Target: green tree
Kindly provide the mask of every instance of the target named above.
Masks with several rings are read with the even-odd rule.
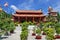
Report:
[[[60,21],[60,13],[58,11],[57,15],[57,19],[59,23]]]

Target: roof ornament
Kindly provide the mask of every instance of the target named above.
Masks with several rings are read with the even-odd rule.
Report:
[[[42,12],[42,9],[40,9],[40,12]]]
[[[4,6],[7,7],[8,7],[8,2],[5,2]]]
[[[48,8],[48,12],[51,12],[53,9],[50,5]]]

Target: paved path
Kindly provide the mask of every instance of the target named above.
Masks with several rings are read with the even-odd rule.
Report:
[[[28,36],[27,40],[35,40],[35,36],[32,36],[32,30],[30,30]]]
[[[15,32],[15,33],[9,36],[8,36],[8,38],[2,40],[20,40],[21,28],[20,26],[16,27]],[[33,26],[29,26],[28,29],[29,31],[28,37],[27,40],[37,40],[37,39],[35,39],[35,36],[32,36],[32,33],[33,31],[32,31],[33,30]],[[46,40],[44,35],[42,35],[42,39],[41,40]],[[60,40],[60,39],[56,39],[56,40]],[[39,40],[40,40],[40,39]]]
[[[15,32],[15,33],[10,36],[8,36],[8,38],[2,40],[20,40],[20,39],[21,27],[16,27]]]
[[[38,40],[34,38],[37,36],[32,36],[33,31],[32,31],[34,26],[29,26],[28,30],[29,28],[28,40]],[[45,35],[41,35],[43,36],[42,39],[38,39],[41,40],[46,40],[45,37]]]
[[[35,36],[32,36],[33,31],[32,31],[34,26],[29,26],[28,29],[29,31],[27,40],[35,40]]]

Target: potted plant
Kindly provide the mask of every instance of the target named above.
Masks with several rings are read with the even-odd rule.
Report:
[[[23,22],[22,25],[22,31],[20,35],[21,40],[27,40],[28,35],[28,31],[27,26],[28,28],[27,22]]]
[[[44,24],[43,31],[43,35],[46,35],[45,31],[46,33],[46,28],[54,28],[55,24],[54,26],[55,23],[51,22],[47,22]]]
[[[27,27],[22,27],[22,31],[27,30]]]
[[[36,29],[36,35],[37,33],[36,38],[37,39],[41,39],[41,31],[39,27]]]
[[[12,23],[11,21],[10,26],[9,30],[10,28],[10,33],[14,33],[15,26],[13,21]]]
[[[42,32],[43,30],[42,29],[44,25],[44,23],[42,22],[40,22],[39,26],[41,29]]]
[[[60,39],[60,23],[57,23],[55,26],[55,28],[57,35],[55,35],[55,38]]]
[[[23,30],[20,36],[21,40],[27,40],[28,35],[28,31],[26,29],[24,32]]]
[[[1,36],[4,34],[4,30],[2,30],[0,29],[0,40],[1,40],[2,37]]]
[[[54,40],[54,29],[52,28],[46,28],[46,39],[49,40]]]
[[[32,36],[35,36],[36,34],[36,30],[34,26]]]

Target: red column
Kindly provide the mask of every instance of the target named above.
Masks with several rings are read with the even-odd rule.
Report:
[[[12,18],[15,23],[15,17],[13,16]]]
[[[20,17],[18,17],[18,22],[20,22]]]
[[[39,23],[41,21],[41,17],[40,16]]]
[[[26,16],[26,20],[27,22],[27,18]]]
[[[34,21],[34,16],[33,18],[33,23]]]
[[[21,18],[19,16],[19,22],[21,22]]]

